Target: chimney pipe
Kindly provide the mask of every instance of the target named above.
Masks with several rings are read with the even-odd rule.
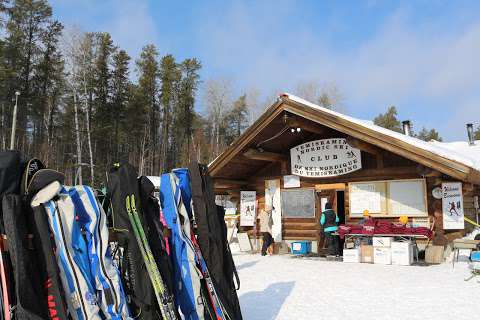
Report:
[[[412,132],[412,127],[411,122],[410,120],[406,120],[402,122],[403,128],[403,133],[407,136],[411,136]]]
[[[473,124],[470,123],[466,125],[467,129],[469,144],[471,146],[475,145],[474,135]]]

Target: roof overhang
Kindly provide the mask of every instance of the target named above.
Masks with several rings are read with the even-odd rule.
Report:
[[[280,114],[285,111],[294,114],[335,130],[336,130],[413,161],[452,177],[463,181],[480,184],[480,172],[464,164],[438,155],[430,151],[383,133],[377,131],[349,120],[333,112],[327,112],[319,108],[314,108],[300,101],[291,99],[288,94],[282,94],[273,105],[268,108],[257,120],[219,156],[209,165],[210,174],[215,177],[216,173],[245,148],[255,137],[260,132],[265,128]]]

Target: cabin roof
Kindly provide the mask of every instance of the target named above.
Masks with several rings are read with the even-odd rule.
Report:
[[[270,125],[274,125],[274,121],[278,119],[282,113],[286,112],[324,126],[341,133],[361,140],[451,176],[455,178],[480,184],[480,141],[476,141],[472,147],[466,141],[456,142],[442,142],[434,141],[428,142],[375,125],[372,121],[359,119],[325,108],[288,93],[284,93],[279,96],[276,102],[265,111],[254,124],[253,124],[222,153],[210,163],[209,168],[211,175],[215,177],[217,172],[232,159],[237,156],[249,146],[255,145],[256,137]],[[279,139],[278,143],[282,143],[283,139]]]

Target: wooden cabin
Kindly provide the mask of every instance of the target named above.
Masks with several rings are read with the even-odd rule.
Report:
[[[465,234],[478,222],[478,198],[480,194],[480,141],[445,143],[435,141],[425,142],[405,134],[395,132],[376,126],[370,121],[359,120],[321,107],[289,94],[282,94],[274,104],[230,146],[208,166],[215,183],[216,195],[227,195],[236,205],[239,214],[241,192],[255,191],[255,208],[247,208],[258,212],[266,206],[273,209],[273,235],[276,241],[311,240],[314,248],[322,242],[319,221],[322,209],[327,201],[333,203],[342,223],[354,223],[362,218],[366,209],[372,217],[397,221],[400,216],[408,216],[410,223],[417,226],[430,226],[435,219],[438,228],[444,229],[446,238],[450,241]],[[253,236],[253,218],[246,217],[239,228]]]

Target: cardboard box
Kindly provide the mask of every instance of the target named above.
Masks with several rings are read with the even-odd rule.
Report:
[[[370,245],[361,245],[361,262],[364,263],[373,263],[374,250],[374,247]]]
[[[374,263],[377,264],[382,264],[387,265],[391,264],[391,248],[379,247],[374,247]]]
[[[392,242],[391,245],[391,256],[392,264],[397,265],[410,265],[413,263],[414,259],[414,247],[412,243],[410,242]]]
[[[273,254],[288,254],[289,252],[289,245],[286,243],[282,241],[283,242],[275,242],[273,246]]]
[[[352,241],[347,241],[349,242],[345,242],[345,248],[347,249],[351,249],[355,248],[355,243]]]
[[[344,249],[343,252],[343,262],[352,263],[360,263],[360,249],[358,248],[354,248],[356,249]]]
[[[373,243],[372,243],[374,247],[390,247],[393,240],[393,238],[391,237],[373,237],[372,240]]]
[[[444,260],[444,247],[442,246],[428,246],[425,250],[425,261],[426,263],[435,264],[439,264],[443,262]]]

